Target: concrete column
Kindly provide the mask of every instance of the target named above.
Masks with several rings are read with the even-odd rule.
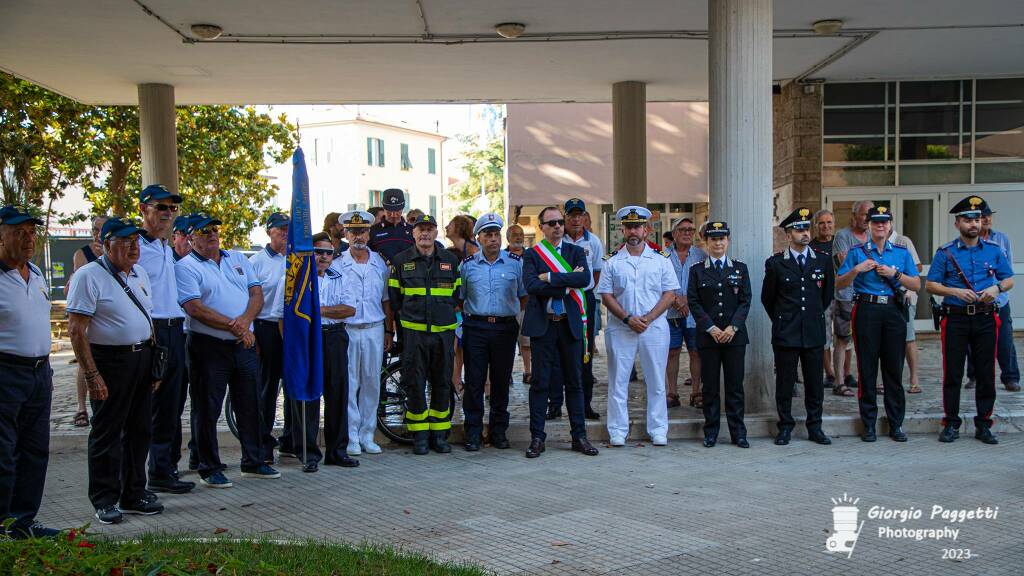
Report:
[[[140,84],[138,88],[142,179],[143,187],[153,184],[161,184],[173,193],[178,193],[178,177],[176,135],[176,112],[173,86],[161,84]]]
[[[759,301],[764,262],[772,251],[772,31],[773,23],[772,0],[709,0],[709,25],[710,191],[710,219],[727,221],[732,231],[730,253],[732,257],[746,263],[750,272],[753,298],[746,323],[751,341],[746,354],[746,407],[749,412],[774,412],[774,380],[770,322]]]
[[[614,176],[613,199],[615,209],[630,205],[645,205],[647,201],[646,140],[646,84],[642,82],[625,81],[613,84],[613,170]]]

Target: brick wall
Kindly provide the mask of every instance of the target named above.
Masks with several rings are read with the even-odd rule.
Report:
[[[773,184],[774,194],[773,221],[778,222],[798,206],[805,206],[816,212],[821,206],[821,86],[812,84],[802,85],[791,83],[783,87],[780,94],[773,94]],[[785,237],[780,229],[774,228],[774,249],[781,249],[785,244]]]

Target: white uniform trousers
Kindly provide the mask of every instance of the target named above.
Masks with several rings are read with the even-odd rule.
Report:
[[[605,329],[606,348],[608,355],[608,376],[609,374],[607,429],[610,436],[627,437],[629,430],[628,389],[630,375],[638,353],[647,389],[647,432],[650,437],[667,436],[668,426],[665,379],[670,337],[669,326],[663,314],[643,334],[637,334],[620,322],[609,322]]]
[[[349,389],[347,413],[348,417],[348,435],[350,442],[372,440],[376,427],[377,412],[380,399],[380,377],[384,348],[384,326],[382,322],[365,327],[354,327],[367,325],[347,325],[346,330],[349,338],[348,351],[348,383]]]

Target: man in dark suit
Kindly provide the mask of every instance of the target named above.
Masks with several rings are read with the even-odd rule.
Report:
[[[720,383],[724,375],[725,406],[732,444],[749,449],[744,422],[744,368],[745,351],[749,341],[744,322],[750,310],[751,294],[750,277],[745,263],[726,257],[730,234],[726,222],[712,221],[707,223],[704,234],[707,244],[708,258],[701,264],[691,266],[688,284],[688,305],[697,325],[698,349],[701,360],[701,378],[703,390],[704,446],[710,448],[716,444],[720,426]]]
[[[809,439],[819,444],[831,444],[831,440],[822,432],[823,370],[826,322],[825,311],[832,302],[834,289],[834,274],[830,256],[822,252],[816,252],[810,245],[810,209],[798,208],[778,225],[785,230],[789,243],[788,248],[766,259],[761,301],[772,322],[772,342],[775,359],[776,383],[776,401],[779,420],[775,445],[787,445],[795,423],[791,411],[792,400],[798,361],[803,369],[805,391],[806,425]]]
[[[586,436],[583,395],[581,380],[586,342],[586,315],[584,289],[593,284],[584,249],[563,241],[566,221],[558,207],[549,207],[542,210],[539,217],[544,238],[537,246],[525,252],[523,259],[523,279],[529,296],[523,322],[522,334],[531,338],[533,373],[530,388],[530,428],[532,440],[526,454],[526,458],[537,458],[544,450],[544,428],[549,386],[561,384],[551,380],[553,364],[559,359],[565,384],[565,398],[570,420],[573,450],[588,455],[597,455],[599,451],[589,443]]]

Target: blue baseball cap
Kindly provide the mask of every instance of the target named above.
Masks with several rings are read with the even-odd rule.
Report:
[[[147,203],[158,200],[170,199],[172,202],[179,203],[183,202],[181,196],[172,193],[166,189],[163,185],[157,184],[153,184],[144,188],[139,195],[139,199],[141,203]]]
[[[173,231],[187,234],[192,214],[182,215],[175,218],[173,225]]]
[[[0,209],[0,224],[5,225],[15,225],[29,222],[38,225],[44,225],[43,221],[31,215],[29,212],[21,210],[13,205],[7,205]]]
[[[585,213],[586,207],[584,201],[579,198],[572,198],[565,202],[564,207],[564,212],[567,216],[572,210],[579,210]]]
[[[269,230],[275,228],[290,226],[290,217],[280,212],[275,212],[269,216],[266,222],[266,229]]]
[[[110,217],[103,225],[101,231],[100,238],[105,241],[114,238],[124,238],[142,232],[143,229],[139,227],[135,221],[126,218],[114,217]]]
[[[219,225],[223,222],[204,212],[194,212],[188,216],[190,223],[187,232],[191,234],[208,226],[213,225]]]

